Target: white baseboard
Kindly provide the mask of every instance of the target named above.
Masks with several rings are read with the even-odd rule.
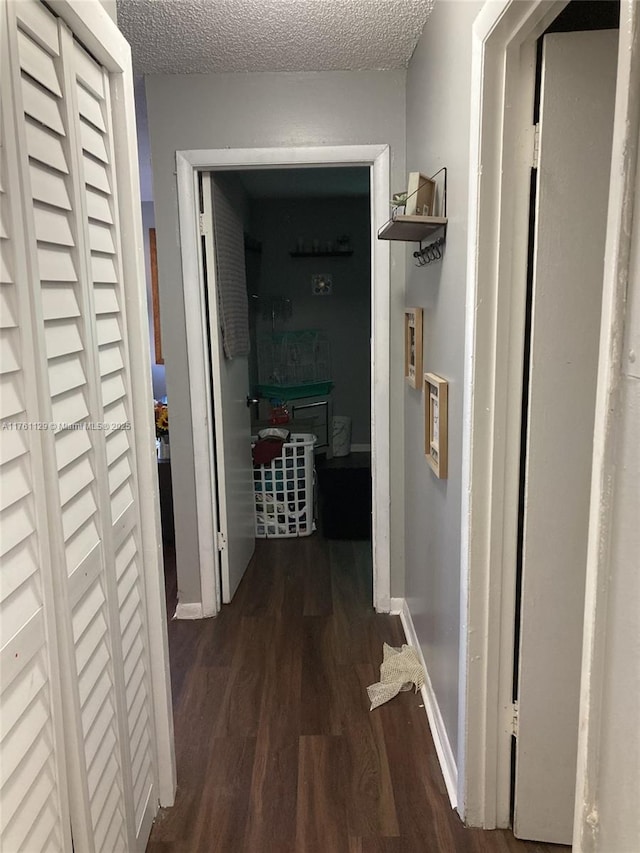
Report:
[[[178,603],[173,618],[186,620],[203,619],[203,609],[201,601],[194,603]]]
[[[457,793],[458,775],[455,757],[448,736],[415,629],[410,611],[405,599],[391,599],[391,613],[396,612],[396,605],[400,603],[399,611],[407,642],[414,648],[425,671],[425,683],[421,690],[424,705],[439,762],[452,808],[457,809]]]
[[[371,452],[371,443],[365,444],[361,444],[357,443],[350,445],[350,452]]]
[[[405,600],[402,598],[390,598],[390,609],[389,611],[390,615],[401,615],[403,611]]]

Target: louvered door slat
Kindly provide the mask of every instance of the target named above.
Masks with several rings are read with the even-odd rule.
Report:
[[[58,57],[60,50],[57,20],[45,9],[41,3],[23,1],[23,5],[20,11],[20,26],[22,31],[43,48],[49,56]]]
[[[31,484],[28,470],[24,467],[24,460],[16,459],[6,466],[2,474],[6,478],[4,486],[0,492],[0,511],[29,496],[31,492]],[[6,581],[7,573],[5,570],[6,566],[3,566],[3,586]]]
[[[103,163],[100,163],[85,155],[83,159],[83,169],[87,185],[93,189],[98,190],[106,194],[110,193],[111,189],[108,172]]]
[[[20,364],[17,350],[19,346],[19,336],[17,330],[7,330],[0,341],[0,362],[3,366],[3,372],[8,374],[19,369]]]
[[[68,465],[90,450],[91,444],[87,431],[62,431],[56,435],[55,444],[57,466],[57,470],[60,472]]]
[[[78,106],[81,117],[98,129],[102,131],[106,131],[106,127],[100,106],[94,95],[85,88],[81,83],[78,87]]]
[[[45,321],[79,317],[81,312],[77,297],[75,284],[71,283],[65,283],[52,288],[44,287],[42,290],[42,306],[44,319]]]
[[[70,247],[74,245],[72,230],[68,215],[56,209],[50,209],[38,204],[34,204],[34,216],[36,235],[39,242],[49,243],[57,245]],[[72,265],[74,276],[73,280],[75,280],[75,272]]]
[[[64,173],[68,173],[61,139],[58,135],[31,121],[27,120],[25,124],[27,143],[27,150],[30,158],[49,168]]]
[[[84,120],[84,116],[80,112],[80,130],[83,150],[98,160],[103,163],[108,163],[108,158],[103,133]]]
[[[78,276],[74,261],[73,253],[64,245],[56,246],[39,242],[38,249],[38,263],[41,281],[50,283],[61,282],[77,282]]]
[[[2,623],[0,627],[0,637],[3,648],[8,641],[17,636],[24,626],[24,613],[36,613],[41,605],[42,593],[37,566],[30,564],[31,560],[27,559],[20,567],[15,566],[14,579],[14,584],[3,586],[2,597]],[[15,546],[12,550],[19,552],[15,557],[31,557],[28,553],[28,547],[24,546],[27,536],[23,535],[18,543],[22,548]],[[29,526],[27,537],[31,538],[35,531],[33,527]],[[22,569],[18,579],[18,568]]]
[[[21,29],[18,33],[18,44],[20,55],[21,69],[45,88],[58,96],[62,94],[57,76],[57,70],[53,58],[47,50],[43,50],[42,46],[37,44]]]
[[[7,240],[9,237],[8,213],[4,191],[0,191],[0,240]],[[7,272],[7,279],[2,278],[2,283],[6,282],[8,278],[8,269]]]
[[[87,184],[86,193],[86,197],[87,213],[91,221],[109,224],[113,224],[113,217],[108,197],[101,193],[94,190]]]
[[[33,199],[65,210],[72,210],[64,176],[57,171],[53,171],[36,162],[32,161],[30,165],[31,186]]]
[[[22,78],[22,92],[25,115],[59,135],[64,136],[64,129],[59,102],[54,93],[45,89],[32,79],[23,74]]]

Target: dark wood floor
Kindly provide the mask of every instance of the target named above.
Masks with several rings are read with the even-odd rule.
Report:
[[[398,617],[375,614],[371,607],[370,542],[326,542],[317,534],[305,539],[258,541],[255,556],[233,602],[217,618],[192,622],[171,620],[169,627],[178,781],[175,807],[161,811],[152,831],[147,853],[450,853],[557,853],[570,849],[517,841],[509,831],[465,830],[448,800],[419,694],[405,693],[371,713],[365,687],[378,679],[383,641],[398,646],[405,640]],[[176,578],[169,565],[167,592],[172,613]]]

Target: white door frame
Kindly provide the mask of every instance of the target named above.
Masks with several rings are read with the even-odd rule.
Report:
[[[535,69],[535,41],[565,6],[565,0],[502,0],[485,4],[473,26],[472,55],[468,269],[466,317],[462,492],[460,691],[458,738],[458,799],[461,815],[468,824],[490,828],[509,825],[515,603],[515,588],[522,377],[528,231],[529,182],[533,148],[533,84]],[[624,40],[620,34],[618,89],[629,89],[630,69],[624,69]],[[613,258],[609,251],[605,264],[604,306],[614,290]],[[621,22],[638,20],[633,0],[622,0]],[[614,133],[614,158],[625,134],[624,123],[617,121]],[[609,246],[622,225],[609,214],[607,241]],[[609,340],[616,317],[603,315],[603,338]],[[609,382],[600,366],[600,383]]]
[[[203,302],[204,285],[199,257],[197,173],[201,171],[338,166],[364,166],[371,170],[371,265],[372,269],[371,398],[373,571],[374,608],[379,612],[389,612],[390,608],[390,292],[390,252],[388,243],[377,239],[378,230],[388,218],[389,178],[389,145],[348,145],[320,147],[191,150],[176,152],[179,223],[186,334],[190,383],[191,417],[194,457],[199,558],[201,585],[201,604],[187,604],[188,612],[180,613],[180,603],[175,615],[194,618],[214,615],[220,607],[218,554],[214,547],[217,513],[214,485],[215,469],[211,423],[212,416],[206,338],[206,320]]]
[[[131,368],[132,407],[136,424],[148,423],[150,428],[137,432],[135,440],[135,462],[137,471],[143,572],[153,700],[159,802],[163,806],[173,805],[176,787],[173,718],[170,679],[155,440],[151,419],[153,406],[147,299],[143,244],[131,49],[116,25],[100,3],[83,0],[52,0],[51,7],[109,74],[112,90],[111,97],[115,163],[119,178],[119,215],[121,227],[122,258],[126,295],[127,338]]]

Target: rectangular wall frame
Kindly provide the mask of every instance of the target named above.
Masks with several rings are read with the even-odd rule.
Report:
[[[448,455],[448,382],[438,375],[427,372],[424,377],[425,421],[425,453],[428,463],[438,479],[447,479]]]
[[[410,387],[420,390],[420,378],[422,374],[423,350],[423,308],[407,308],[405,312],[405,346],[404,375]]]

